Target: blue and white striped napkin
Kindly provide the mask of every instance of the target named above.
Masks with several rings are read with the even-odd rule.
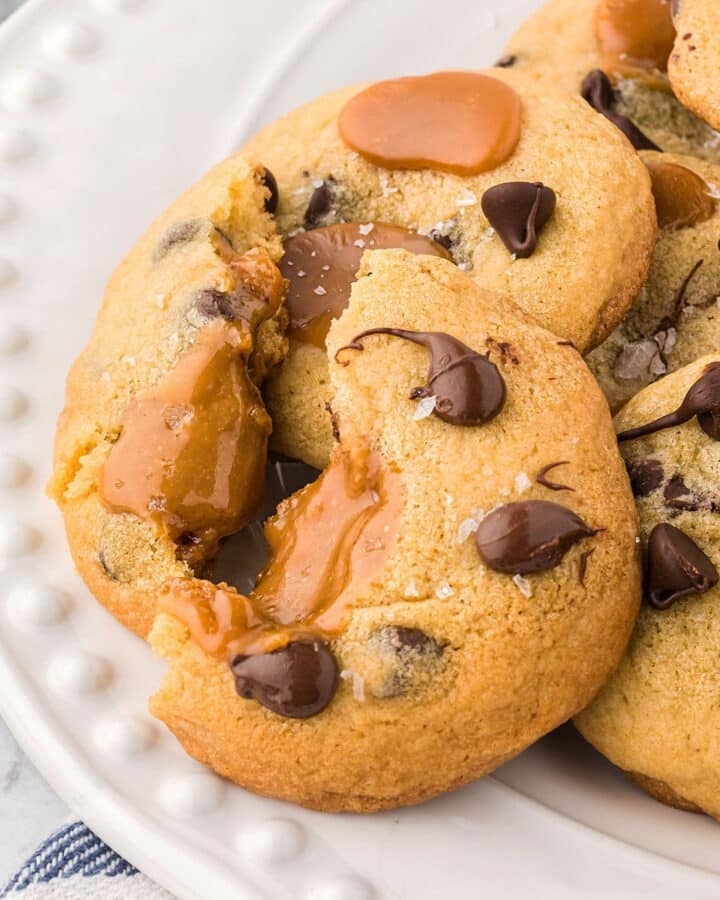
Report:
[[[171,895],[151,881],[109,847],[82,822],[73,822],[62,827],[45,840],[0,892],[0,900],[106,900],[174,900]]]

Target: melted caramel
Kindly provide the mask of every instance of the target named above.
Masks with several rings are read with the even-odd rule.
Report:
[[[521,104],[519,96],[509,85],[496,78],[468,71],[447,71],[424,76],[405,77],[376,83],[350,99],[341,111],[339,118],[339,134],[348,146],[376,165],[392,169],[434,169],[462,175],[472,175],[497,167],[512,154],[520,137],[521,125]]]
[[[657,73],[665,72],[676,34],[672,21],[670,0],[599,0],[595,14],[595,32],[602,57],[601,67],[613,79],[624,77],[640,77],[658,87],[665,87],[665,82],[657,77]]]
[[[338,224],[299,233],[285,241],[285,252],[280,264],[281,272],[289,281],[286,301],[290,319],[290,333],[299,341],[310,343],[324,349],[327,333],[333,319],[339,317],[347,305],[351,289],[365,249],[401,248],[413,253],[439,256],[452,259],[446,249],[431,238],[411,231],[405,228],[381,223],[364,224]]]
[[[180,541],[179,554],[193,563],[213,552],[220,538],[245,526],[262,501],[267,440],[272,427],[258,391],[248,376],[247,362],[253,348],[253,326],[276,311],[281,298],[282,278],[264,251],[253,251],[232,261],[238,286],[231,298],[231,318],[216,318],[198,332],[197,339],[159,384],[138,394],[120,416],[120,436],[108,455],[99,486],[100,498],[111,511],[133,513]]]
[[[713,216],[715,211],[715,202],[709,194],[709,188],[705,181],[693,171],[681,165],[660,161],[646,163],[652,179],[652,189],[655,201],[658,224],[660,228],[680,228],[690,226],[707,220]]]
[[[185,622],[194,640],[209,654],[220,656],[242,653],[270,652],[299,637],[311,635],[332,638],[344,628],[349,608],[362,590],[381,574],[395,541],[395,524],[403,501],[399,475],[383,464],[378,454],[358,453],[350,455],[337,450],[330,464],[317,481],[285,500],[264,528],[270,548],[270,562],[247,598],[226,585],[217,586],[193,579],[173,579],[166,584],[161,595],[161,607]]]

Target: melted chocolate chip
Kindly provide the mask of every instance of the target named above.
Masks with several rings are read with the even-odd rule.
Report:
[[[595,110],[614,124],[630,141],[636,149],[656,150],[661,152],[661,148],[648,138],[629,118],[613,111],[614,98],[614,92],[606,74],[599,69],[591,71],[584,79],[581,88],[581,95]]]
[[[714,565],[693,540],[680,530],[668,524],[661,523],[655,526],[650,535],[648,543],[646,582],[646,592],[647,602],[656,609],[666,609],[681,597],[691,594],[702,594],[716,585],[718,581],[718,574]]]
[[[254,655],[237,655],[230,660],[230,666],[234,676],[237,693],[243,698],[255,700],[273,712],[289,718],[308,718],[321,712],[331,701],[336,691],[338,680],[338,668],[336,660],[327,643],[319,639],[307,639],[293,642],[281,649],[269,653]]]
[[[513,66],[517,60],[517,55],[505,55],[497,60],[494,65],[495,67],[508,68]]]
[[[502,409],[506,394],[505,383],[496,366],[486,357],[476,352],[452,336],[441,332],[420,332],[391,328],[374,328],[362,332],[354,337],[350,344],[337,350],[336,358],[341,351],[346,349],[363,350],[362,339],[370,335],[385,334],[396,336],[426,347],[430,354],[430,365],[426,385],[414,388],[410,393],[410,399],[429,397],[437,398],[432,414],[450,424],[464,426],[480,425],[493,419]]]
[[[279,195],[277,182],[273,174],[268,168],[264,167],[262,179],[263,183],[270,193],[265,200],[264,207],[266,211],[272,215],[276,212],[279,200]]]
[[[688,390],[681,404],[676,410],[645,425],[623,431],[617,435],[618,441],[632,440],[638,437],[654,433],[663,429],[678,426],[697,416],[699,427],[714,440],[720,440],[720,361],[708,364],[699,380]]]
[[[593,547],[593,549],[583,551],[580,557],[578,575],[578,579],[581,586],[584,586],[588,563],[590,556],[595,552]]]
[[[330,211],[333,198],[333,193],[334,179],[329,178],[322,181],[312,194],[305,213],[303,225],[306,230],[310,230],[317,227],[320,223],[323,217]]]
[[[203,221],[199,219],[178,223],[168,227],[163,234],[154,251],[154,261],[158,261],[165,257],[169,251],[178,245],[190,242],[195,238],[203,226]]]
[[[502,505],[491,512],[481,521],[476,532],[476,546],[481,557],[490,568],[503,573],[523,575],[548,570],[557,566],[571,547],[580,540],[594,536],[598,530],[590,528],[582,519],[569,509],[558,504],[546,501],[529,500]]]
[[[664,476],[664,470],[660,461],[655,459],[646,459],[637,461],[627,461],[626,465],[634,497],[645,497],[655,491],[662,483]]]
[[[229,293],[218,290],[218,289],[211,288],[200,291],[197,295],[195,301],[195,305],[198,311],[204,316],[210,318],[223,318],[230,321],[235,318],[232,297]]]
[[[691,511],[697,511],[699,508],[698,500],[690,489],[685,483],[681,475],[675,474],[665,486],[663,493],[664,501],[666,506],[674,510]]]
[[[558,461],[546,465],[537,474],[535,479],[537,483],[553,491],[561,491],[565,490],[570,491],[574,491],[575,489],[569,486],[556,482],[550,480],[546,477],[547,473],[556,467],[569,464],[569,461]]]
[[[483,212],[491,225],[496,231],[508,250],[519,258],[529,258],[537,247],[537,235],[553,214],[556,203],[556,195],[551,189],[538,182],[509,182],[492,186],[482,196],[481,204]]]

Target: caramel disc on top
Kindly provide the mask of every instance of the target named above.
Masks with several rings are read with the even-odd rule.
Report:
[[[640,74],[654,70],[663,72],[667,70],[668,59],[677,34],[672,22],[670,0],[598,0],[595,16],[595,33],[603,59],[602,68],[612,77]]]
[[[521,120],[521,102],[516,92],[501,80],[473,72],[449,71],[423,76],[413,76],[379,82],[356,95],[343,108],[339,117],[339,131],[344,142],[374,164],[392,169],[434,169],[462,175],[472,175],[497,167],[513,153],[520,136]]]
[[[647,163],[652,182],[652,189],[655,202],[659,228],[678,228],[687,227],[707,220],[713,216],[715,211],[715,202],[710,195],[708,185],[699,175],[687,168],[678,164],[661,161]]]
[[[348,223],[327,226],[296,234],[285,242],[280,268],[283,276],[289,280],[286,303],[290,319],[290,333],[298,340],[323,348],[331,320],[339,317],[347,305],[351,288],[365,250],[397,248],[414,253],[452,258],[447,250],[431,238],[402,227],[381,223],[356,224]]]

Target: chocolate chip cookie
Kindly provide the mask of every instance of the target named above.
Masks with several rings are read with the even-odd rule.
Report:
[[[705,121],[693,113],[698,111],[691,102],[683,106],[684,95],[678,90],[679,99],[672,93],[668,79],[668,59],[674,82],[681,62],[689,51],[690,39],[683,40],[689,29],[676,22],[679,31],[673,25],[671,0],[550,0],[522,24],[509,41],[504,60],[517,70],[531,72],[543,84],[581,95],[599,112],[616,125],[638,149],[660,149],[667,152],[696,156],[716,163],[720,162],[720,135]]]
[[[720,8],[714,0],[672,0],[674,25],[677,30],[677,37],[668,64],[668,72],[673,91],[686,106],[715,129],[720,129],[720,86],[718,82],[718,72],[720,68]]]
[[[620,445],[629,472],[639,510],[645,561],[645,599],[629,648],[615,674],[590,707],[575,718],[578,729],[601,752],[659,799],[684,808],[698,808],[720,819],[720,755],[716,741],[720,679],[717,657],[720,637],[718,570],[720,553],[720,355],[715,352],[671,374],[637,394],[615,419]]]
[[[660,230],[647,280],[625,319],[602,344],[586,357],[589,366],[600,382],[612,409],[617,410],[644,386],[720,347],[720,251],[717,244],[720,231],[720,166],[694,158],[643,150],[641,154],[651,174]]]
[[[247,144],[248,152],[265,162],[277,178],[279,197],[276,220],[286,246],[282,273],[289,279],[290,351],[276,378],[267,385],[266,398],[275,423],[273,446],[279,452],[319,467],[326,466],[333,439],[325,405],[330,387],[323,343],[329,321],[342,311],[362,250],[397,247],[449,258],[485,288],[518,305],[541,324],[584,351],[601,341],[622,318],[645,278],[655,229],[648,177],[622,135],[578,97],[563,98],[525,73],[497,68],[488,72],[446,72],[351,87],[315,100],[267,127]]]
[[[576,350],[486,293],[449,261],[396,249],[365,253],[347,308],[330,326],[327,343],[331,414],[337,441],[321,478],[287,499],[265,526],[271,557],[250,594],[190,577],[170,578],[161,590],[161,611],[150,641],[171,666],[150,707],[193,756],[250,790],[325,810],[368,811],[418,802],[484,775],[584,706],[616,666],[634,624],[640,591],[636,512],[603,395]]]
[[[75,565],[95,596],[128,627],[145,636],[155,615],[158,588],[168,577],[192,574],[213,554],[221,537],[242,527],[253,516],[262,498],[267,441],[271,426],[257,387],[286,352],[283,278],[274,263],[282,253],[271,214],[276,197],[270,172],[238,156],[217,166],[184,195],[153,224],[112,275],[89,343],[69,373],[65,406],[58,424],[50,493],[61,508]]]

